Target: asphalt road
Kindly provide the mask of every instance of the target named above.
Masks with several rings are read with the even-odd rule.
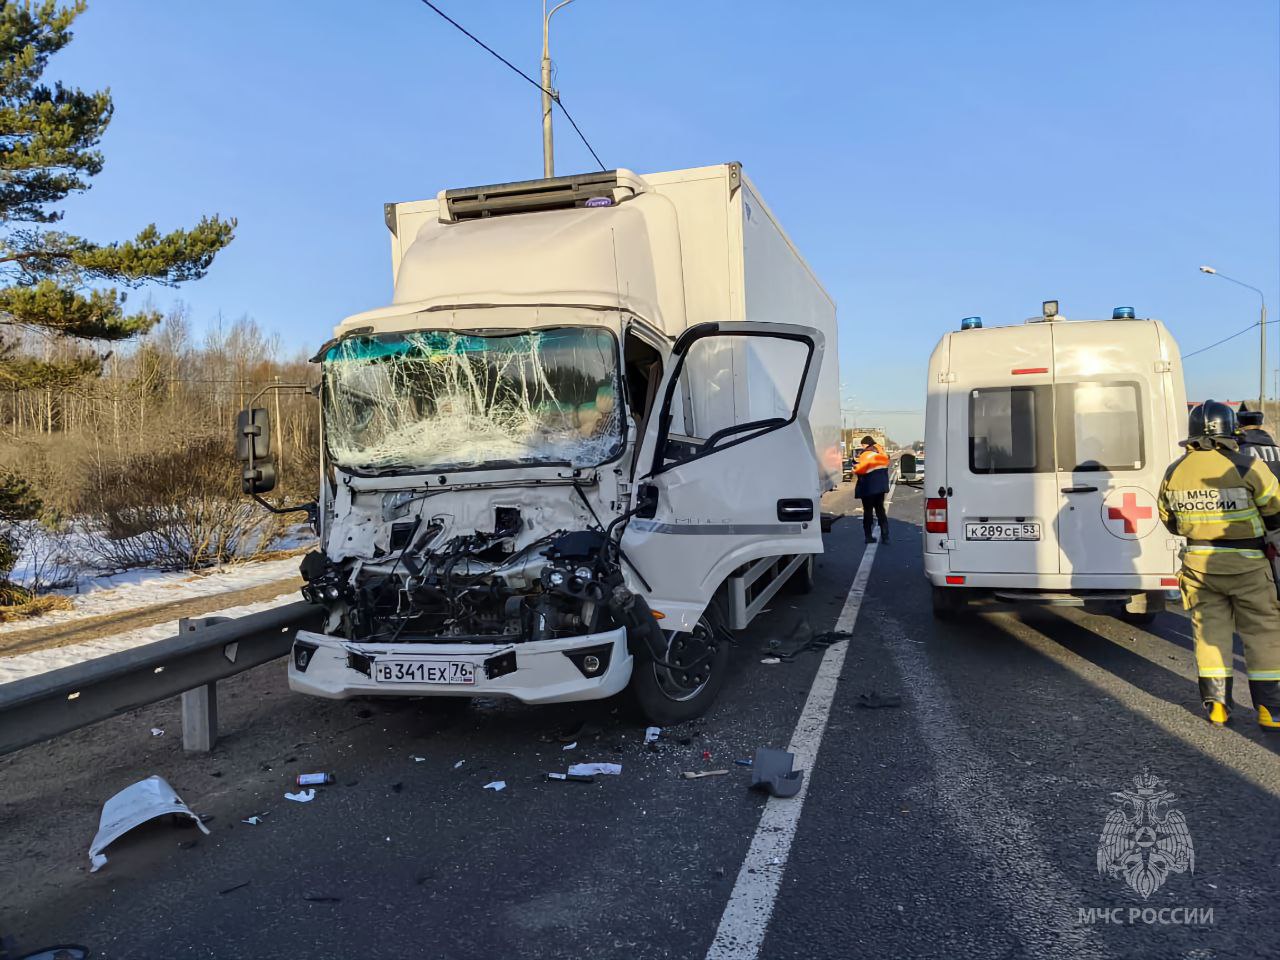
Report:
[[[617,704],[538,709],[485,701],[458,711],[427,702],[325,702],[288,694],[279,663],[226,683],[221,703],[223,740],[209,758],[182,754],[175,703],[159,705],[0,760],[0,927],[15,955],[51,943],[81,943],[110,958],[706,957],[731,897],[766,804],[735,759],[790,742],[823,655],[764,665],[770,642],[832,627],[843,607],[865,549],[856,519],[835,525],[811,595],[782,594],[741,639],[722,699],[704,720],[665,731],[653,749],[643,744],[643,726]],[[1245,708],[1229,730],[1212,729],[1199,718],[1186,620],[1172,611],[1145,629],[1078,612],[987,613],[944,624],[933,621],[919,568],[920,492],[899,487],[892,509],[894,542],[877,550],[789,851],[765,868],[781,875],[759,956],[772,958],[901,957],[1267,957],[1278,953],[1280,881],[1280,736],[1262,734]],[[1145,901],[1121,879],[1097,873],[1098,839],[1115,797],[1145,771],[1165,782],[1194,844],[1194,869],[1169,875]],[[212,816],[208,838],[161,822],[138,829],[109,848],[109,865],[91,876],[85,854],[105,798],[153,772],[165,776],[198,812]],[[589,784],[548,781],[544,772],[595,759],[622,763],[622,774]],[[330,770],[338,780],[305,806],[283,799],[297,772]],[[901,706],[864,710],[860,697],[901,695]],[[680,772],[726,768],[729,775],[686,781]],[[852,505],[848,484],[831,499],[835,509]],[[570,751],[558,736],[585,723]]]

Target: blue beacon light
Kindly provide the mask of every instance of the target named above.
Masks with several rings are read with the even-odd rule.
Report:
[[[1135,319],[1135,310],[1131,307],[1123,306],[1113,308],[1112,319]]]
[[[960,327],[961,331],[982,328],[982,317],[967,317],[962,319]]]

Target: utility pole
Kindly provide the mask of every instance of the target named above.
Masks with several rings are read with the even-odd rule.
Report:
[[[552,112],[553,106],[553,93],[551,73],[551,62],[549,50],[549,24],[551,16],[574,0],[562,0],[548,12],[547,7],[547,0],[543,0],[543,39],[541,65],[541,98],[544,176],[551,179],[554,175],[554,160]]]

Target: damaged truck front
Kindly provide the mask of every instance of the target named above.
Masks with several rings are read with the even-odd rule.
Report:
[[[531,704],[605,698],[631,687],[644,713],[656,722],[677,722],[705,711],[723,681],[732,638],[788,578],[804,587],[821,546],[818,499],[840,465],[836,433],[810,421],[834,329],[834,308],[733,164],[641,178],[626,171],[444,192],[436,200],[388,206],[397,289],[392,305],[349,318],[318,354],[324,458],[316,516],[322,547],[303,559],[304,596],[328,609],[323,633],[299,632],[288,671],[292,689],[316,695],[509,696]],[[767,284],[790,281],[795,308],[765,321],[759,314],[778,307],[752,291],[749,245],[753,217],[776,237]],[[250,410],[237,424],[247,492],[259,497],[272,487],[266,411]],[[705,240],[718,236],[718,259]]]

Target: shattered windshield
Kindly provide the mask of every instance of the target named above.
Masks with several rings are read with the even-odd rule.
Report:
[[[332,346],[323,358],[327,444],[335,464],[349,470],[398,472],[513,464],[562,463],[577,467],[596,466],[616,456],[625,440],[617,394],[617,343],[611,332],[600,328],[564,327],[514,333],[419,331],[350,337]]]

